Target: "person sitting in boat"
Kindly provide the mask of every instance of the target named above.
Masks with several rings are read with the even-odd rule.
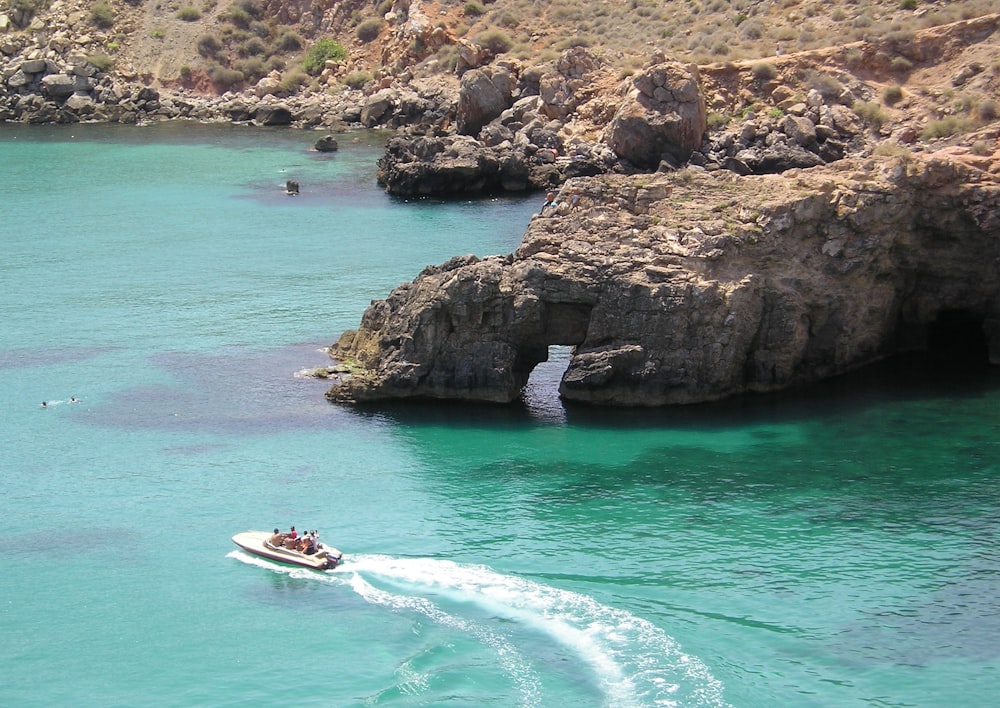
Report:
[[[314,555],[317,551],[316,540],[311,534],[307,534],[303,537],[304,545],[300,550],[307,555]]]
[[[290,531],[284,534],[283,546],[290,550],[297,550],[298,542],[298,535],[294,526],[291,526]]]
[[[268,539],[268,543],[273,546],[278,547],[283,546],[284,542],[284,534],[280,532],[278,528],[275,528],[272,536]]]
[[[300,552],[304,552],[307,546],[310,535],[308,531],[307,531],[298,539],[296,549]]]

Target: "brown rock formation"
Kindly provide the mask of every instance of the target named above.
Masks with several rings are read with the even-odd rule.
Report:
[[[651,67],[633,78],[625,98],[605,132],[605,142],[619,156],[639,168],[655,169],[665,159],[674,166],[685,163],[694,151],[700,147],[706,128],[706,108],[697,68],[692,65],[686,66],[673,62],[664,62]]]
[[[712,400],[744,392],[771,391],[832,376],[899,352],[932,346],[940,331],[959,338],[1000,365],[1000,152],[975,167],[947,157],[892,157],[844,160],[833,165],[773,175],[742,177],[726,172],[685,171],[641,177],[603,176],[568,183],[583,194],[579,209],[535,217],[518,251],[507,256],[457,258],[426,271],[365,311],[359,330],[345,333],[331,349],[339,379],[327,395],[336,402],[416,397],[506,402],[517,398],[533,367],[546,359],[549,344],[575,347],[559,390],[566,400],[609,405],[662,405]]]

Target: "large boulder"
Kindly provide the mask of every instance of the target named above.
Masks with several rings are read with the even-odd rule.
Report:
[[[287,106],[279,104],[270,105],[265,103],[264,105],[257,106],[253,113],[254,119],[259,125],[266,126],[287,126],[291,124],[293,119],[292,113]]]
[[[700,146],[707,127],[706,108],[697,67],[673,62],[665,62],[649,67],[632,79],[624,100],[605,131],[604,140],[621,158],[642,169],[655,169],[664,160],[676,165],[684,164]]]
[[[76,91],[76,82],[74,77],[64,74],[50,74],[42,78],[42,86],[44,94],[48,97],[58,99],[70,96]]]
[[[385,153],[378,163],[377,181],[390,193],[402,196],[418,196],[468,194],[526,190],[532,187],[527,154],[506,142],[494,147],[489,147],[471,137],[458,135],[442,137],[393,138],[388,141]]]
[[[469,70],[462,76],[459,94],[457,121],[458,132],[467,135],[477,135],[483,126],[500,116],[502,112],[511,106],[513,92],[517,82],[508,69],[501,65],[491,65],[483,68]]]

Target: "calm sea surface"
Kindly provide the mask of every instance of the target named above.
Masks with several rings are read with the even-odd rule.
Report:
[[[181,124],[145,127],[0,127],[0,706],[485,706],[988,706],[1000,692],[1000,376],[989,372],[948,379],[898,364],[793,395],[663,412],[565,410],[554,393],[567,353],[557,348],[533,378],[522,405],[505,408],[415,405],[356,411],[327,404],[324,384],[296,374],[326,361],[320,349],[357,324],[367,303],[452,255],[508,253],[515,248],[540,198],[417,203],[390,199],[373,182],[382,135],[341,136],[341,151],[328,157],[307,151],[318,134]],[[294,570],[248,557],[229,541],[236,531],[292,526],[315,529],[345,552],[346,564],[331,573]],[[285,179],[300,181],[300,197],[283,195]]]

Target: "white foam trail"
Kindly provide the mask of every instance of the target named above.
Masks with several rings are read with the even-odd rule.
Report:
[[[538,675],[517,649],[498,633],[490,629],[447,613],[425,598],[399,595],[374,587],[356,572],[348,573],[343,570],[320,572],[282,565],[235,549],[226,555],[248,564],[285,574],[291,577],[309,579],[336,584],[346,583],[366,601],[394,609],[416,611],[438,624],[472,636],[495,652],[506,674],[514,680],[521,696],[520,706],[540,706],[540,685]],[[411,668],[406,674],[408,686],[420,685],[425,680]],[[350,556],[344,555],[346,561]]]
[[[440,624],[470,634],[497,652],[506,673],[517,682],[523,705],[540,705],[541,681],[519,650],[497,632],[473,621],[450,615],[424,596],[390,592],[374,586],[368,579],[379,578],[421,593],[430,591],[454,601],[472,603],[497,616],[534,628],[575,652],[591,667],[605,695],[605,705],[623,708],[646,706],[726,706],[721,684],[700,660],[683,652],[675,640],[653,624],[626,611],[603,605],[589,596],[555,588],[520,577],[501,574],[485,566],[457,564],[448,560],[367,555],[344,555],[345,563],[333,572],[323,573],[281,566],[234,550],[228,556],[290,575],[347,584],[366,601],[396,609],[417,611]]]
[[[541,706],[539,678],[529,663],[514,646],[498,633],[486,627],[447,613],[425,598],[398,595],[374,587],[356,572],[351,576],[350,585],[361,597],[374,604],[419,612],[439,625],[451,628],[472,636],[495,652],[505,673],[516,682],[521,697],[520,706]]]
[[[395,582],[430,589],[455,600],[475,603],[494,614],[536,628],[572,650],[591,666],[605,694],[607,706],[686,705],[725,706],[721,684],[701,661],[683,652],[672,638],[653,624],[628,612],[604,605],[585,595],[550,587],[524,578],[500,574],[485,566],[465,565],[438,559],[405,559],[386,556],[366,555],[351,558],[345,569],[358,574],[368,574]]]

